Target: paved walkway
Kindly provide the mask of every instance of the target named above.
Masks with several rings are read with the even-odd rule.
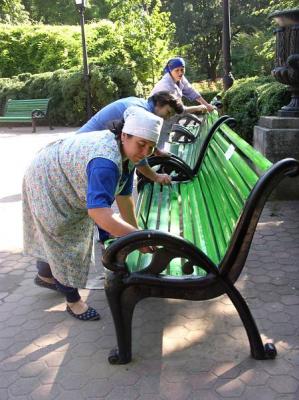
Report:
[[[33,152],[49,141],[68,134],[69,129],[55,131],[49,134],[45,128],[38,130],[38,134],[19,135],[28,128],[16,130],[0,131],[0,313],[0,400],[31,400],[55,399],[64,400],[98,399],[115,400],[211,400],[217,399],[294,400],[299,398],[299,202],[268,203],[257,229],[246,266],[238,283],[238,287],[247,300],[265,340],[274,340],[278,350],[278,358],[273,361],[256,361],[250,358],[246,335],[236,311],[226,296],[210,301],[201,303],[172,300],[147,299],[138,304],[134,317],[133,343],[134,361],[126,366],[110,366],[107,361],[108,350],[115,345],[114,329],[103,290],[85,290],[81,293],[101,314],[102,320],[84,323],[73,319],[64,312],[65,307],[63,299],[59,294],[33,286],[33,278],[36,272],[33,259],[23,256],[21,250],[20,185],[22,173]]]

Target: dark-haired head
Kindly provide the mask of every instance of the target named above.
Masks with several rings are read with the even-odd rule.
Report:
[[[180,114],[184,111],[184,107],[183,104],[180,99],[176,98],[173,94],[167,91],[161,91],[156,93],[149,98],[149,100],[153,102],[155,109],[155,114],[165,119],[169,118],[171,116],[170,114],[174,115],[175,114]]]

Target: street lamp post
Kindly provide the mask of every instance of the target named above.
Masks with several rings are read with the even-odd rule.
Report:
[[[85,36],[85,31],[84,27],[85,25],[84,14],[86,6],[86,0],[75,0],[76,5],[78,11],[80,15],[81,35],[82,39],[83,63],[84,71],[84,77],[86,92],[86,105],[87,117],[89,120],[92,116],[91,104],[90,83],[90,78],[88,62],[87,54],[87,50]]]
[[[229,89],[233,84],[234,80],[231,71],[231,39],[230,16],[230,7],[229,0],[223,0],[223,22],[222,43],[223,59],[224,69],[224,73],[223,80],[224,90]]]

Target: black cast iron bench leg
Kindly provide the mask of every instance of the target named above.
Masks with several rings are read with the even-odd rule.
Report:
[[[246,331],[249,340],[251,352],[252,357],[258,360],[270,359],[274,359],[276,357],[277,353],[276,349],[273,343],[269,343],[263,344],[260,334],[250,310],[245,300],[240,293],[231,282],[226,279],[222,277],[221,279],[226,289],[227,294],[234,305],[242,321]]]
[[[134,309],[138,302],[145,297],[137,287],[127,287],[123,284],[121,275],[118,276],[108,273],[106,280],[105,290],[110,309],[113,317],[116,332],[118,348],[112,349],[108,357],[109,364],[125,364],[130,362],[132,358],[132,321]]]

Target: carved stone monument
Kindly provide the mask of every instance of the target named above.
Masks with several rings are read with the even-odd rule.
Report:
[[[254,147],[264,154],[268,158],[274,162],[287,157],[291,157],[299,159],[299,9],[291,9],[293,10],[276,11],[269,16],[279,24],[275,31],[276,35],[276,54],[275,67],[272,72],[275,79],[281,83],[286,84],[291,93],[291,100],[289,104],[282,107],[278,112],[278,116],[273,116],[261,117],[257,126],[254,127]],[[299,200],[299,178],[288,181],[287,180],[278,187],[274,194],[274,198],[287,200],[295,199]]]

